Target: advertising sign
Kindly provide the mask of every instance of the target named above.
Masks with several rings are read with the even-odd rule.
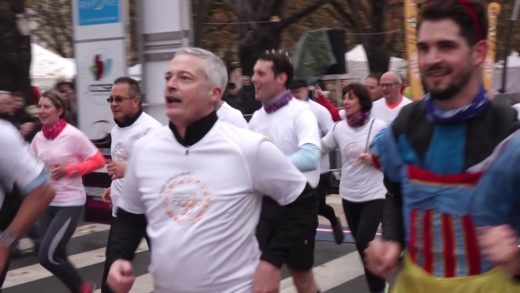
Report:
[[[110,94],[112,83],[116,78],[126,75],[127,71],[126,58],[125,28],[127,0],[72,0],[74,30],[75,56],[77,68],[76,87],[78,99],[78,126],[90,139],[95,140],[104,139],[108,134],[113,124],[112,116],[109,105],[106,100]]]
[[[113,23],[118,23],[120,19],[119,12],[120,14],[119,7],[120,5],[118,0],[79,0],[78,5],[78,10],[79,14],[78,17],[80,26],[89,25],[95,25]]]
[[[74,32],[74,40],[79,41],[113,38],[125,38],[125,27],[124,27],[126,16],[127,4],[127,0],[72,0]]]
[[[81,129],[90,139],[97,140],[105,138],[110,131],[114,123],[110,109],[110,106],[106,100],[109,97],[113,81],[118,77],[126,75],[126,59],[124,42],[117,40],[108,40],[110,41],[89,42],[76,44],[77,76],[78,83],[77,87],[79,115],[78,120]]]

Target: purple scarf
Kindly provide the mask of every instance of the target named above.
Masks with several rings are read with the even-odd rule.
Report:
[[[432,97],[428,93],[425,97],[423,101],[425,106],[426,111],[429,118],[436,123],[443,124],[455,124],[467,121],[468,120],[479,115],[487,107],[489,100],[487,91],[481,85],[479,91],[470,104],[462,108],[451,110],[445,111],[440,109],[436,106]]]
[[[350,127],[356,128],[360,127],[364,125],[369,121],[370,117],[370,112],[364,112],[360,111],[360,112],[354,114],[349,117],[347,115],[346,120],[347,122]]]
[[[280,95],[276,97],[271,101],[268,103],[263,104],[264,110],[268,113],[272,113],[276,111],[289,103],[292,98],[292,95],[290,91],[286,90]]]

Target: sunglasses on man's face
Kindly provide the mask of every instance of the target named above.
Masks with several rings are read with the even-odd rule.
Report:
[[[105,100],[109,103],[115,102],[116,103],[121,103],[123,100],[132,99],[133,97],[114,96],[111,96]]]

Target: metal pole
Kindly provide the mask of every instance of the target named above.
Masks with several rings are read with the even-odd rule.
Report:
[[[504,60],[502,71],[502,75],[501,88],[499,89],[499,93],[503,93],[502,94],[506,92],[507,72],[507,68],[509,52],[511,44],[511,41],[513,30],[514,25],[517,19],[519,8],[520,10],[520,0],[516,0],[513,8],[506,37]]]

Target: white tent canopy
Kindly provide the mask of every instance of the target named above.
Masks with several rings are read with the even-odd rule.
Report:
[[[359,44],[345,54],[345,58],[347,65],[347,70],[349,74],[361,80],[368,76],[369,72],[368,59],[365,51],[362,45]],[[406,74],[406,60],[396,57],[390,57],[389,71],[390,70],[398,72],[402,74]]]
[[[130,77],[139,81],[141,80],[142,68],[141,64],[136,64],[128,68],[128,73]]]
[[[507,72],[507,83],[505,87],[507,93],[520,93],[520,57],[518,52],[514,52],[508,57]],[[501,61],[496,64],[494,71],[493,78],[493,89],[496,94],[500,88],[502,83],[502,79],[503,61]]]
[[[31,60],[30,74],[33,85],[35,85],[42,89],[47,89],[53,86],[56,81],[61,80],[71,80],[74,76],[76,71],[76,67],[74,62],[60,56],[36,44],[31,44],[32,62]]]

